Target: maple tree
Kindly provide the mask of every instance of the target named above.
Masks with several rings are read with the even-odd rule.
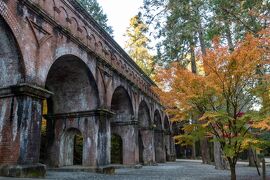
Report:
[[[258,0],[254,1],[246,0],[237,1],[233,0],[176,0],[144,0],[143,13],[145,19],[151,30],[149,36],[155,38],[157,42],[156,47],[156,51],[155,61],[166,65],[171,62],[176,61],[185,65],[190,63],[194,73],[196,73],[198,69],[196,66],[196,57],[199,53],[206,54],[206,48],[210,47],[212,38],[215,36],[220,36],[224,43],[229,45],[231,50],[234,50],[235,42],[243,38],[247,32],[256,33],[263,28],[269,27],[269,21],[266,21],[260,17],[264,15],[269,15],[270,2],[266,0]],[[204,163],[211,163],[209,142],[207,138],[201,138],[200,141],[201,156]],[[223,169],[228,167],[222,163],[218,142],[214,142],[214,157],[215,167],[218,169]],[[197,120],[194,115],[192,119]]]
[[[231,175],[231,179],[236,179],[235,167],[239,154],[250,147],[262,148],[268,143],[260,137],[260,133],[270,129],[270,114],[269,110],[270,88],[269,74],[264,72],[269,69],[270,41],[269,37],[270,33],[269,29],[265,29],[254,35],[248,35],[241,41],[236,44],[232,52],[229,45],[225,45],[216,38],[213,40],[212,47],[208,49],[205,56],[198,57],[202,62],[204,71],[200,74],[194,74],[182,66],[178,63],[172,63],[169,68],[160,68],[155,78],[161,89],[154,88],[167,108],[168,113],[173,117],[171,121],[181,121],[185,122],[184,128],[185,134],[176,136],[176,141],[184,141],[187,143],[193,139],[202,136],[206,136],[213,137],[213,141],[219,142],[224,156],[229,164]],[[199,118],[199,123],[189,123],[191,114],[196,114]]]

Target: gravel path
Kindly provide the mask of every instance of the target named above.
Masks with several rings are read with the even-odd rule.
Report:
[[[229,171],[215,170],[213,166],[209,165],[204,165],[199,162],[201,161],[195,161],[179,160],[176,162],[171,162],[164,164],[160,164],[157,166],[145,166],[139,169],[117,169],[116,174],[112,175],[108,175],[92,173],[80,172],[54,172],[50,171],[47,173],[46,179],[53,180],[86,180],[90,179],[101,180],[225,180],[230,179],[230,175]],[[239,180],[262,180],[257,174],[256,168],[252,167],[247,167],[247,165],[242,163],[237,166],[237,176]],[[0,177],[0,180],[6,179],[10,179],[15,180],[14,178],[10,178]],[[268,179],[270,180],[270,173],[267,173]]]

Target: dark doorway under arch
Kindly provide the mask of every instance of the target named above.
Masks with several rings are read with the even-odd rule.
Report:
[[[123,145],[121,136],[120,136],[116,134],[112,134],[111,139],[111,163],[114,164],[123,164]]]
[[[79,134],[75,134],[74,139],[74,148],[73,163],[75,165],[82,165],[83,151],[83,137],[81,133],[77,133]]]
[[[83,152],[83,139],[82,134],[78,129],[74,128],[70,128],[63,133],[60,142],[60,156],[61,154],[60,162],[63,166],[78,165],[82,165]]]
[[[138,133],[138,139],[139,153],[139,163],[144,164],[144,157],[143,159],[144,148],[142,136],[140,130]]]

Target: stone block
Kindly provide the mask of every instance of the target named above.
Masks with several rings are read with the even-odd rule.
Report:
[[[45,177],[46,173],[46,166],[42,164],[35,164],[33,165],[4,165],[0,166],[0,176],[12,177],[25,178],[41,178]]]

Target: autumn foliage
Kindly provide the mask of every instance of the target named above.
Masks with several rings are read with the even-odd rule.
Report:
[[[178,63],[171,64],[169,68],[161,68],[155,77],[161,90],[156,88],[155,89],[164,104],[168,108],[168,112],[172,117],[172,121],[182,121],[184,125],[185,136],[197,137],[201,135],[214,137],[214,141],[220,142],[221,148],[230,165],[231,169],[235,167],[239,153],[251,146],[262,147],[267,143],[259,138],[262,132],[270,129],[270,114],[269,110],[270,90],[269,82],[270,56],[270,32],[268,28],[255,35],[247,35],[244,39],[236,45],[233,51],[217,38],[213,40],[211,48],[207,50],[206,56],[197,57],[197,61],[201,62],[203,71],[198,74],[194,74]],[[192,119],[197,118],[192,124],[187,120]],[[175,138],[181,142],[183,135]]]

